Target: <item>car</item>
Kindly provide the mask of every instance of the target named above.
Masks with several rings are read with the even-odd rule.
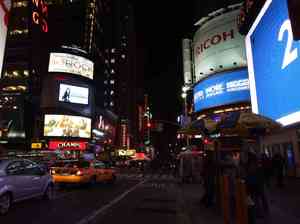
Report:
[[[54,192],[54,186],[52,178],[50,174],[43,167],[36,163],[30,160],[24,159],[2,159],[0,162],[0,215],[3,215],[7,213],[13,203],[36,197],[42,196],[45,199],[49,200],[53,198]]]
[[[53,178],[54,182],[61,185],[68,184],[85,184],[89,183],[93,184],[99,182],[114,183],[116,179],[116,173],[115,169],[106,164],[101,161],[86,161],[82,160],[84,161],[79,161],[62,163],[58,166],[51,167],[50,172]]]

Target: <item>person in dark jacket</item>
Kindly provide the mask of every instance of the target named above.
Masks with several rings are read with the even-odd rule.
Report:
[[[284,166],[285,162],[284,159],[281,154],[277,153],[276,153],[273,158],[272,164],[273,164],[274,173],[276,177],[277,181],[277,186],[281,188],[284,186],[283,178],[284,174]]]
[[[206,207],[209,207],[213,205],[215,193],[215,185],[216,173],[216,169],[215,162],[213,158],[213,154],[209,153],[208,153],[203,163],[202,173],[204,188],[205,192],[203,198],[202,196],[201,202],[205,204]]]

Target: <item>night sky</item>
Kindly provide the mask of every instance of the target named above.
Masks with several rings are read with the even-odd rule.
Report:
[[[135,9],[135,14],[137,37],[143,44],[138,46],[145,49],[143,49],[145,57],[145,83],[146,91],[150,97],[150,101],[153,113],[155,118],[175,121],[177,116],[182,112],[181,87],[183,83],[181,45],[182,38],[187,37],[192,38],[192,35],[195,30],[194,23],[210,12],[226,5],[241,2],[236,0],[203,0],[175,1],[165,0],[161,1],[157,0],[148,0],[138,1],[134,1]]]

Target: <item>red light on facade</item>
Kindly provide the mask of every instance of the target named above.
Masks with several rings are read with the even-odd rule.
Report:
[[[49,141],[49,149],[54,150],[85,150],[87,147],[87,142],[71,141]]]
[[[147,123],[147,127],[150,128],[151,128],[152,124],[151,126],[151,123]]]

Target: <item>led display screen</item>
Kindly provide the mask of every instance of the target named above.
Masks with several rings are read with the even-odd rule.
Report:
[[[79,116],[61,115],[45,115],[44,124],[44,136],[55,137],[67,137],[86,138],[90,138],[91,136],[91,119],[89,118]]]
[[[86,77],[90,79],[94,79],[93,78],[94,63],[91,61],[83,57],[75,55],[63,53],[51,53],[50,56],[48,71],[51,72],[60,72],[69,73]]]
[[[299,74],[300,66],[300,42],[294,40],[291,23],[288,10],[287,0],[267,0],[250,30],[246,38],[247,55],[251,95],[252,112],[270,118],[277,121],[283,125],[290,125],[300,121],[300,95],[299,88],[300,78]]]
[[[70,103],[87,104],[88,104],[89,90],[88,88],[75,86],[71,85],[64,84],[60,84],[59,91],[59,101]]]
[[[226,72],[211,76],[203,80],[194,87],[194,102],[195,112],[198,112],[202,110],[225,105],[241,102],[245,102],[250,101],[250,96],[248,74],[246,69],[241,70]]]

